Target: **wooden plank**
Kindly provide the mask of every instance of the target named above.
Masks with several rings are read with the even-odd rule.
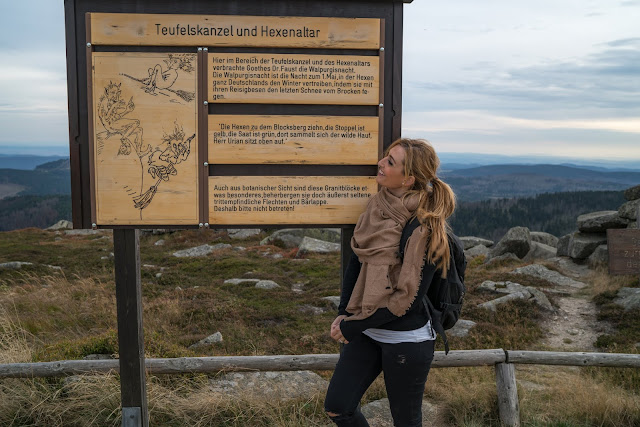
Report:
[[[191,357],[161,359],[149,358],[145,359],[145,365],[150,374],[213,373],[223,370],[280,370],[284,371],[305,370],[334,370],[339,354],[308,354],[302,355]],[[444,351],[435,351],[432,368],[487,366],[506,362],[506,354],[509,353],[509,363],[520,364],[617,367],[625,367],[636,368],[640,367],[640,354],[568,353],[526,351],[507,351],[500,349],[489,349],[485,350],[454,350],[445,355]],[[0,364],[0,378],[58,377],[72,375],[113,372],[119,372],[119,360],[64,360],[49,362]]]
[[[138,229],[121,229],[113,231],[116,296],[121,390],[121,401],[122,407],[138,407],[141,411],[141,426],[148,425],[148,417],[146,387],[142,309],[142,299],[140,271],[139,233]]]
[[[431,366],[434,367],[457,367],[480,366],[487,366],[494,365],[497,363],[502,363],[506,361],[506,354],[504,350],[500,349],[488,349],[484,350],[455,350],[451,351],[447,354],[443,351],[439,351],[435,352],[434,359]]]
[[[607,244],[609,260],[609,274],[615,275],[622,274],[640,274],[640,229],[607,229]]]
[[[365,176],[358,177],[336,176],[209,176],[209,217],[211,226],[222,225],[311,224],[355,224],[359,216],[363,211],[370,196],[377,192],[377,185],[375,177]]]
[[[515,371],[514,365],[510,363],[498,363],[495,366],[499,414],[502,424],[509,427],[520,427],[520,422],[519,402],[518,398]]]
[[[378,160],[379,118],[373,117],[333,116],[209,115],[208,162],[212,164],[248,164],[285,163],[342,164],[356,165],[365,164],[376,164]]]
[[[94,53],[92,57],[93,71],[93,107],[95,191],[96,197],[96,221],[98,225],[197,224],[199,220],[198,201],[197,105],[197,71],[196,54],[146,53]]]
[[[94,44],[107,45],[185,46],[264,47],[290,47],[345,49],[377,49],[379,45],[379,19],[368,18],[257,16],[150,14],[116,13],[90,13],[92,28],[91,36]]]
[[[328,104],[347,105],[378,105],[380,98],[379,89],[380,77],[379,58],[374,56],[328,55],[228,53],[209,53],[208,102],[225,103]]]
[[[514,351],[510,350],[508,353],[508,363],[551,365],[582,366],[616,367],[631,368],[640,368],[640,355],[636,354],[595,353],[579,352],[551,352],[529,351]]]

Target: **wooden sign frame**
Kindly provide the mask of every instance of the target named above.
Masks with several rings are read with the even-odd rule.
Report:
[[[172,43],[158,47],[137,43],[109,45],[103,40],[92,40],[91,14],[133,13],[123,4],[103,4],[97,1],[81,2],[74,0],[66,0],[65,5],[67,21],[67,34],[71,165],[72,169],[72,217],[77,228],[114,228],[191,228],[208,226],[209,196],[207,185],[209,176],[250,176],[258,174],[274,176],[373,176],[378,171],[375,164],[348,165],[340,162],[288,162],[259,165],[259,172],[254,162],[220,165],[208,158],[208,120],[201,119],[217,115],[247,116],[254,115],[292,116],[377,116],[379,121],[379,141],[378,154],[400,135],[401,97],[402,2],[384,1],[369,3],[363,8],[361,2],[323,2],[322,8],[309,4],[291,6],[287,1],[248,4],[245,10],[249,19],[289,18],[302,21],[310,17],[322,18],[328,22],[334,19],[361,19],[380,22],[379,41],[373,44],[347,47],[325,45],[309,47],[276,47],[234,46],[227,44],[203,46],[176,46]],[[201,170],[198,174],[199,188],[198,220],[191,224],[149,222],[126,224],[99,224],[96,213],[95,176],[93,133],[93,117],[90,63],[89,59],[94,52],[157,52],[196,53],[198,57],[198,73],[207,77],[207,56],[217,53],[285,54],[289,55],[370,56],[379,58],[379,105],[301,104],[297,105],[275,104],[221,104],[205,103],[207,80],[198,79],[199,110],[197,155]],[[144,16],[158,14],[173,14],[178,16],[225,16],[233,10],[233,5],[216,5],[216,15],[212,15],[207,2],[196,1],[186,6],[156,5],[144,8]],[[352,225],[354,220],[350,219],[335,225]],[[252,224],[235,224],[240,227]]]

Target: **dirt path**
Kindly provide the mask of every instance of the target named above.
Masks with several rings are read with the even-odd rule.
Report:
[[[558,267],[562,274],[585,283],[587,287],[580,290],[568,287],[563,287],[564,295],[554,298],[559,306],[558,312],[551,316],[542,325],[548,332],[542,343],[548,347],[562,351],[596,351],[595,342],[599,335],[610,332],[612,328],[608,323],[597,320],[597,310],[586,290],[590,288],[589,277],[590,273],[586,266],[577,265],[565,258],[558,258],[553,260],[553,264]]]

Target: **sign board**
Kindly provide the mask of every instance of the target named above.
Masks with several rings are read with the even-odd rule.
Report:
[[[367,105],[379,105],[379,90],[380,70],[378,57],[364,56],[278,54],[216,53],[209,55],[209,82],[208,101],[222,103],[326,104]]]
[[[378,158],[379,133],[380,121],[378,117],[355,116],[311,116],[277,115],[267,116],[245,115],[209,115],[208,163],[229,164],[288,164],[361,164],[365,165],[377,163]]]
[[[294,3],[283,1],[245,3],[239,16],[236,3],[207,4],[196,2],[127,7],[92,1],[66,1],[73,221],[77,228],[181,228],[266,225],[352,225],[377,187],[374,179],[382,150],[400,135],[401,107],[401,54],[402,2],[377,2],[364,8],[360,2]],[[287,195],[294,200],[290,213],[268,208],[281,202],[276,198],[258,197],[266,211],[252,210],[250,216],[239,201],[237,212],[222,210],[222,194],[210,186],[251,187],[258,181],[272,186],[349,187],[361,189],[315,205],[313,194]]]
[[[98,45],[188,46],[260,47],[352,49],[378,49],[380,45],[380,23],[379,19],[363,18],[272,16],[203,15],[169,14],[98,13],[90,14],[91,42]]]
[[[609,273],[613,275],[632,274],[640,274],[640,229],[607,229],[607,242],[609,257]]]
[[[90,77],[92,84],[93,140],[92,144],[96,223],[102,225],[167,224],[194,224],[199,222],[199,192],[197,146],[198,141],[197,74],[196,54],[184,53],[123,53],[101,52],[92,54],[92,73]]]
[[[209,177],[210,218],[214,224],[327,224],[342,223],[346,220],[356,222],[367,201],[378,189],[375,177],[300,176],[294,177],[271,176],[230,176],[226,177]]]

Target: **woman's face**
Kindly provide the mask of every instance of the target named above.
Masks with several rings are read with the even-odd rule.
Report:
[[[401,146],[397,145],[390,150],[387,156],[381,159],[378,163],[378,173],[376,179],[378,184],[385,187],[397,196],[402,195],[409,187],[404,185],[407,179],[404,175],[404,167],[405,151]]]

